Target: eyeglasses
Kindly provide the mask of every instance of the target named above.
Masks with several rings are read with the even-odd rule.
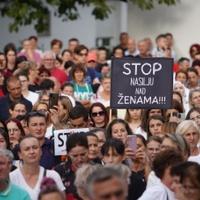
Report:
[[[99,111],[101,112],[94,112],[90,115],[93,117],[101,116],[105,115],[105,112],[103,111]]]
[[[101,198],[104,199],[111,199],[113,197],[121,197],[124,193],[125,192],[121,189],[118,190],[111,193],[101,195]]]

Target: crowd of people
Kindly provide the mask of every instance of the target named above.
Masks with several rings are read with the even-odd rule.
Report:
[[[135,200],[200,200],[200,44],[190,45],[188,58],[184,57],[178,58],[173,45],[174,39],[171,33],[161,34],[157,36],[154,43],[151,38],[145,38],[137,42],[124,31],[119,38],[119,44],[110,52],[105,47],[95,48],[90,48],[80,43],[77,38],[70,38],[66,47],[60,39],[53,39],[50,44],[50,50],[44,52],[40,50],[38,38],[34,36],[24,39],[20,48],[9,42],[0,53],[0,199],[33,200]],[[126,110],[112,109],[110,105],[111,95],[111,68],[112,58],[125,58],[123,57],[136,58],[164,57],[174,59],[173,71],[174,75],[172,105],[170,109],[134,109],[130,108]],[[57,130],[68,129],[77,129],[88,128],[88,132],[74,133],[67,135],[66,149],[67,155],[55,155],[55,148],[54,141]]]

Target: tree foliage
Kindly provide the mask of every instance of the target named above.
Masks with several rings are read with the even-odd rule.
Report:
[[[2,17],[8,17],[12,19],[12,21],[9,26],[10,31],[19,31],[20,26],[24,26],[34,24],[35,30],[39,33],[44,31],[47,29],[48,23],[47,23],[50,11],[49,11],[52,6],[55,16],[62,18],[62,20],[76,20],[79,16],[79,12],[78,8],[88,6],[92,6],[92,14],[96,19],[103,20],[107,18],[112,11],[112,9],[109,5],[107,0],[0,0],[0,13]],[[141,9],[146,10],[154,8],[154,4],[158,4],[175,5],[178,0],[129,0],[131,2],[137,6]],[[122,0],[127,2],[128,0]]]

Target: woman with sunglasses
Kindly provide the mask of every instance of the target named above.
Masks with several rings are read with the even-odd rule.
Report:
[[[94,102],[90,108],[89,113],[92,124],[93,127],[98,128],[106,128],[108,121],[108,115],[105,107],[102,103],[96,102],[95,104]]]

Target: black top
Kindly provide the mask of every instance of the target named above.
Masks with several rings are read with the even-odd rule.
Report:
[[[5,121],[9,119],[9,111],[11,104],[15,103],[10,99],[9,95],[7,95],[3,97],[0,97],[0,120],[1,120]],[[21,103],[25,104],[27,111],[28,112],[30,112],[32,109],[32,103],[26,99],[22,96],[21,95],[21,99],[17,102],[21,102]]]

